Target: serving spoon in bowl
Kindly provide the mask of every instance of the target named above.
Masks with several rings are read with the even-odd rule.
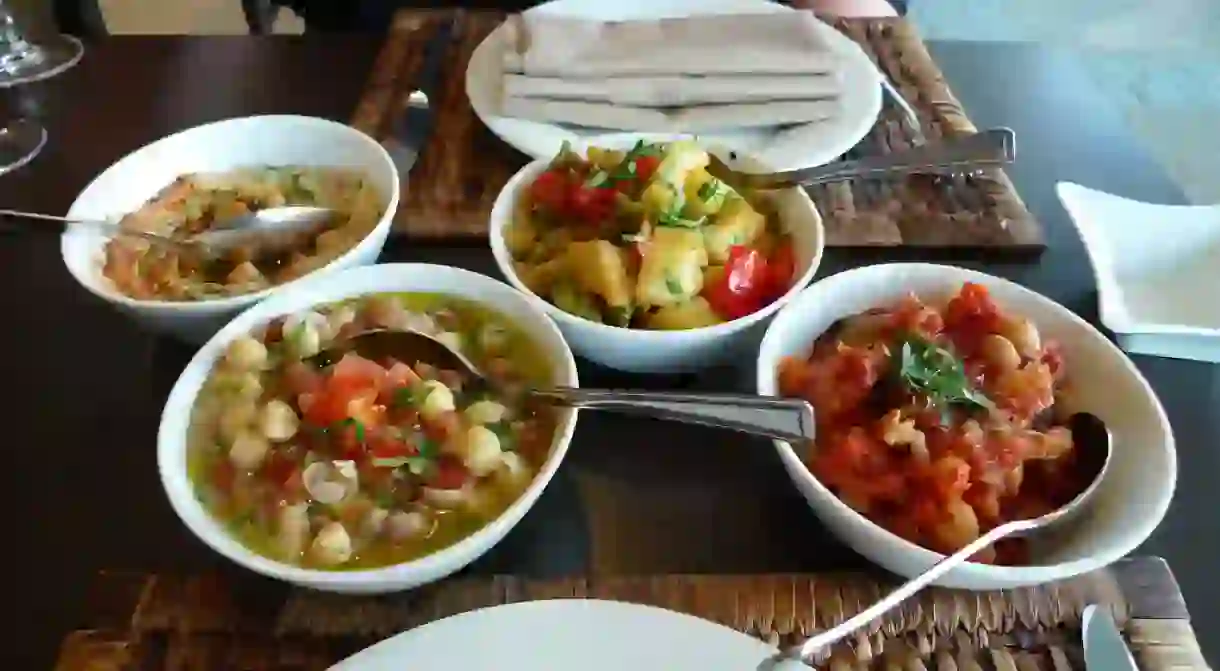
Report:
[[[808,638],[802,643],[785,648],[759,664],[757,671],[776,671],[788,663],[821,660],[833,644],[860,629],[894,608],[976,554],[1004,538],[1026,536],[1064,524],[1078,517],[1086,508],[1098,489],[1111,460],[1113,446],[1110,431],[1100,418],[1090,413],[1080,412],[1069,416],[1067,424],[1071,433],[1081,475],[1089,479],[1086,487],[1069,502],[1056,510],[1034,518],[1013,520],[994,527],[960,549],[938,561],[923,573],[907,581],[870,606],[835,626]]]
[[[527,387],[522,390],[533,397],[558,406],[634,414],[725,429],[794,442],[811,441],[815,434],[813,407],[806,401],[730,393],[705,393],[701,394],[587,389],[564,387]],[[351,352],[373,360],[382,360],[389,357],[406,362],[423,362],[438,368],[457,371],[469,377],[474,385],[494,390],[504,387],[482,373],[466,356],[430,335],[416,330],[372,329],[354,335],[308,359],[313,365],[324,366],[336,362],[345,354]]]
[[[292,247],[301,234],[321,230],[333,217],[334,211],[328,208],[307,206],[282,206],[262,209],[215,222],[208,230],[186,237],[174,237],[124,228],[117,223],[98,220],[72,218],[17,210],[0,209],[0,218],[34,220],[57,223],[59,227],[40,224],[5,228],[10,231],[20,232],[60,234],[69,227],[77,226],[91,228],[112,236],[135,237],[166,248],[200,254],[206,257],[221,257],[240,247],[255,248],[262,254]]]

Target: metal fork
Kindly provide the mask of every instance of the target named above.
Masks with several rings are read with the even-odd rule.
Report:
[[[733,169],[713,154],[707,169],[710,174],[736,188],[765,189],[779,189],[845,180],[857,177],[874,177],[898,174],[924,173],[940,169],[960,169],[1013,162],[1016,155],[1015,135],[1011,129],[998,128],[886,155],[871,156],[794,170],[768,173],[751,173]]]

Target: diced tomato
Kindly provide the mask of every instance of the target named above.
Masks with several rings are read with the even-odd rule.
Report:
[[[405,387],[420,381],[421,379],[410,366],[404,363],[395,361],[391,364],[386,373],[383,385],[382,390],[391,392],[403,387]]]
[[[735,246],[730,249],[723,279],[704,288],[704,296],[719,315],[727,319],[735,319],[751,314],[762,307],[769,288],[769,273],[767,259],[757,250],[743,246]]]
[[[791,288],[794,277],[796,261],[793,247],[791,243],[783,243],[774,250],[767,264],[767,290],[764,297],[767,303],[774,302]]]
[[[660,157],[651,155],[638,156],[634,159],[636,166],[635,174],[637,179],[640,183],[646,183],[651,177],[660,163]]]
[[[327,382],[328,389],[336,390],[341,389],[350,394],[358,393],[354,390],[380,389],[387,373],[385,368],[375,362],[352,353],[348,353],[334,366]]]
[[[378,392],[374,390],[368,390],[355,397],[348,400],[346,415],[367,428],[377,427],[384,423],[386,412],[386,407],[378,402]]]
[[[615,189],[580,186],[575,186],[570,195],[570,215],[586,223],[599,223],[613,216],[615,207]]]
[[[378,432],[369,439],[368,451],[371,457],[384,459],[410,456],[417,453],[416,449],[411,445],[384,432]]]
[[[463,464],[457,459],[450,456],[443,456],[437,460],[433,475],[428,482],[428,486],[437,489],[457,489],[463,486],[469,478],[469,473]]]
[[[538,176],[529,188],[530,198],[535,207],[547,211],[557,213],[563,213],[567,211],[568,207],[570,187],[570,179],[566,173],[555,171],[547,171]]]
[[[261,477],[269,482],[279,485],[286,481],[295,468],[295,464],[281,455],[273,452],[268,457],[261,467],[260,472]]]
[[[316,394],[304,394],[299,399],[299,403],[306,421],[313,426],[320,428],[327,428],[348,418],[348,397],[326,392],[320,392]]]
[[[339,458],[361,461],[365,454],[365,443],[361,440],[366,430],[354,423],[334,425],[328,429],[328,433],[331,437],[333,448]]]
[[[213,487],[222,492],[229,492],[233,485],[234,480],[236,476],[236,470],[232,463],[226,458],[216,460],[210,474],[210,480]]]

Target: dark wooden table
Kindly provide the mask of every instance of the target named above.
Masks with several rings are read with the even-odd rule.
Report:
[[[145,333],[77,287],[62,267],[55,239],[0,240],[0,350],[6,353],[0,368],[12,388],[0,404],[6,459],[0,502],[5,512],[11,624],[0,652],[3,668],[47,668],[62,635],[81,620],[85,587],[99,568],[157,571],[232,570],[185,531],[164,501],[155,468],[155,433],[162,401],[191,350]],[[864,566],[864,561],[826,535],[791,487],[767,443],[696,429],[586,415],[581,421],[569,463],[516,532],[471,570],[543,576],[610,573],[810,571]],[[80,66],[46,85],[41,102],[52,139],[41,157],[15,174],[0,177],[0,205],[62,213],[87,181],[124,153],[168,133],[223,117],[260,113],[300,113],[347,120],[378,46],[373,38],[130,38],[115,38],[91,50]],[[1010,125],[1021,138],[1022,157],[1011,173],[1027,203],[1046,225],[1051,249],[1036,264],[986,265],[988,271],[1013,278],[1095,319],[1095,297],[1087,260],[1052,191],[1059,178],[1154,201],[1179,202],[1182,194],[1131,141],[1122,123],[1068,53],[1016,45],[948,43],[931,45],[958,96],[979,125]],[[1212,481],[1220,467],[1217,377],[1211,365],[1136,358],[1164,401],[1177,434],[1182,468],[1178,496],[1167,520],[1143,550],[1168,557],[1182,585],[1209,658],[1220,656],[1220,583],[1211,577],[1220,560]],[[752,371],[726,370],[663,382],[640,380],[584,366],[581,378],[591,384],[740,388]],[[490,254],[482,248],[449,248],[392,243],[385,258],[446,263],[495,274]],[[870,260],[831,252],[822,276]]]

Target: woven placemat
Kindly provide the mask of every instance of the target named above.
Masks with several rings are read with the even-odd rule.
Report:
[[[648,604],[693,614],[780,645],[831,626],[875,600],[888,587],[862,575],[680,575],[557,580],[530,580],[507,576],[453,579],[411,592],[381,597],[340,596],[295,589],[245,573],[193,577],[103,573],[86,599],[93,618],[89,628],[74,632],[63,641],[56,669],[64,671],[271,669],[322,669],[372,642],[447,616],[479,608],[529,600],[565,598],[600,598]],[[927,591],[839,647],[828,667],[836,669],[1004,669],[1069,671],[1083,668],[1079,627],[1081,610],[1090,603],[1110,609],[1144,671],[1207,670],[1176,583],[1163,559],[1139,557],[1072,580],[1040,587],[997,592]]]
[[[382,139],[410,92],[426,39],[439,24],[457,15],[458,37],[453,41],[439,101],[436,131],[411,174],[396,221],[395,231],[422,238],[441,239],[477,238],[487,235],[488,213],[501,186],[528,158],[494,137],[473,113],[464,90],[466,66],[475,47],[504,19],[502,12],[411,9],[398,12],[352,120],[353,125]],[[916,177],[898,180],[864,180],[814,187],[810,191],[825,216],[828,246],[870,248],[904,246],[943,249],[986,249],[1028,254],[1045,248],[1041,230],[1001,169],[990,169],[969,177],[941,178]],[[917,130],[889,98],[875,128],[852,154],[887,153],[927,141],[976,132],[913,28],[905,19],[826,19],[862,46],[920,116]]]

